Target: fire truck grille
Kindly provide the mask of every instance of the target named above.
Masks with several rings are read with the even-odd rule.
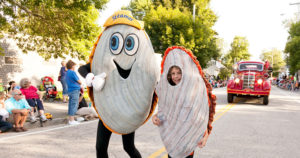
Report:
[[[243,89],[248,89],[246,88],[254,89],[255,77],[254,75],[244,75],[243,78]]]

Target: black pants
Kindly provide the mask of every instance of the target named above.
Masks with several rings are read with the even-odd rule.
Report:
[[[12,128],[13,127],[11,123],[0,120],[0,127],[1,133],[4,132],[5,132]]]
[[[185,158],[193,158],[193,155],[190,155]],[[168,157],[169,158],[171,158],[169,154]]]
[[[107,129],[103,124],[101,120],[99,120],[98,127],[97,135],[96,148],[97,154],[97,158],[108,158],[108,154],[107,151],[109,143],[109,142],[112,132]],[[135,132],[125,135],[122,135],[123,147],[124,149],[128,154],[131,158],[141,158],[141,154],[139,152],[135,147],[134,142],[134,138]]]
[[[88,105],[84,97],[83,97],[81,101],[79,102],[78,109],[79,109],[83,107],[88,107]],[[82,95],[81,92],[79,97],[83,96]]]
[[[28,103],[31,107],[36,107],[37,105],[37,109],[40,110],[44,110],[44,107],[42,101],[38,98],[34,98],[30,99],[26,99]]]

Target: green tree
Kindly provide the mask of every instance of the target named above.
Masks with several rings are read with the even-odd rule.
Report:
[[[287,54],[287,64],[291,73],[292,74],[300,70],[300,33],[300,22],[298,22],[291,24],[289,31],[289,35],[288,40],[286,44],[284,52]]]
[[[225,80],[227,80],[231,73],[229,69],[225,68],[221,68],[219,75],[220,79]]]
[[[284,65],[285,67],[285,62],[283,58],[283,54],[280,50],[273,48],[272,50],[268,51],[263,51],[260,57],[262,61],[267,61],[265,60],[269,61],[271,66],[272,66],[273,70],[273,74],[274,76],[278,76],[280,70]]]
[[[232,66],[237,62],[244,60],[249,60],[251,55],[249,54],[248,49],[249,43],[246,37],[235,36],[232,43],[231,44],[231,49],[230,49],[228,54],[226,54],[224,58],[224,62],[225,66],[229,69],[232,69]]]
[[[93,43],[100,32],[101,28],[95,24],[100,12],[96,9],[102,9],[108,0],[87,0],[83,1],[75,0],[11,0],[4,1],[0,0],[0,30],[1,28],[0,39],[5,37],[14,39],[19,47],[25,54],[29,51],[34,51],[46,59],[53,57],[55,58],[59,57],[63,57],[67,54],[80,59],[85,59],[90,51]]]
[[[146,14],[146,12],[151,11],[149,10],[153,7],[152,2],[152,0],[131,0],[129,6],[121,8],[123,9],[130,10],[135,18],[139,20],[143,20],[143,19]]]
[[[140,20],[143,20],[145,24],[145,28],[151,39],[155,52],[163,54],[166,49],[171,46],[178,45],[183,46],[192,51],[199,61],[202,67],[206,67],[207,62],[213,58],[215,59],[220,56],[219,50],[216,43],[217,39],[215,36],[217,34],[212,28],[218,18],[209,7],[209,0],[136,0],[132,0],[130,4],[127,8],[132,11],[134,16]],[[193,18],[193,7],[194,3],[196,7],[195,20]],[[148,6],[144,10],[145,6]]]
[[[235,63],[244,60],[249,60],[251,55],[249,54],[248,49],[249,44],[247,39],[246,38],[246,37],[235,36],[232,43],[231,44],[231,48],[227,54],[226,53],[222,59],[222,64],[227,68],[223,68],[225,69],[221,71],[222,75],[223,76],[228,78],[233,72],[233,67]]]

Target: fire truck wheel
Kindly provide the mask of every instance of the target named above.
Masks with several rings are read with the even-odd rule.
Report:
[[[228,103],[232,103],[234,98],[233,94],[228,93],[227,96]]]
[[[264,96],[263,99],[263,103],[264,105],[268,105],[269,101],[268,96]]]

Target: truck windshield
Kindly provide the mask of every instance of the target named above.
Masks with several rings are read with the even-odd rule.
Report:
[[[262,71],[263,69],[263,64],[253,63],[243,63],[239,65],[239,71],[243,71],[247,70],[250,71],[248,70],[258,71]]]

